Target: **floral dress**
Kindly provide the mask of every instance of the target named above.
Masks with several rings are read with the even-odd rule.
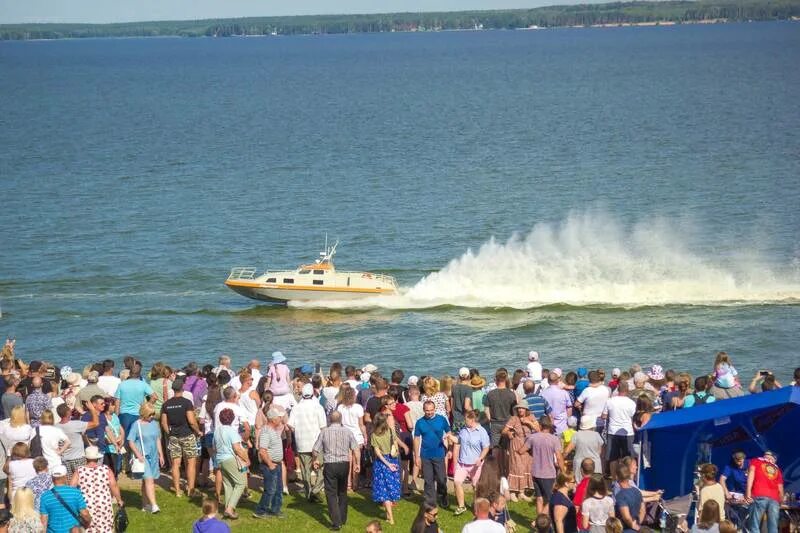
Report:
[[[109,468],[104,465],[98,465],[94,467],[85,466],[78,468],[79,487],[87,503],[87,507],[92,519],[91,526],[86,529],[86,533],[113,533],[113,503],[108,476]]]
[[[431,396],[429,396],[424,394],[420,397],[423,404],[427,401],[433,402],[435,407],[435,413],[444,417],[449,420],[447,409],[448,398],[447,395],[441,392],[438,392]]]
[[[510,446],[509,461],[509,471],[508,480],[511,491],[517,492],[533,488],[533,484],[531,474],[532,456],[527,453],[521,454],[517,451],[524,447],[526,439],[533,432],[528,426],[524,425],[519,417],[514,415],[507,422],[506,427],[514,430],[513,436],[509,442]]]
[[[380,436],[373,433],[371,436],[370,443],[373,447],[379,449],[387,462],[395,467],[395,471],[392,471],[388,465],[376,457],[373,466],[373,478],[372,491],[373,501],[380,503],[388,501],[397,502],[400,498],[400,486],[401,476],[399,459],[395,445],[396,439],[396,435],[395,431],[390,429]]]

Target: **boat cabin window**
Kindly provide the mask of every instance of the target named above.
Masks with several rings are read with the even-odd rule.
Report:
[[[311,270],[305,269],[299,271],[299,274],[309,274]]]
[[[294,283],[294,279],[292,278],[283,278],[283,283],[286,284],[292,284]]]
[[[323,285],[323,280],[314,279],[312,283],[315,285]]]
[[[273,278],[268,278],[266,281],[266,283],[274,283],[276,282],[276,278],[272,277]]]
[[[324,275],[325,271],[323,270],[314,270],[313,273],[315,275]]]

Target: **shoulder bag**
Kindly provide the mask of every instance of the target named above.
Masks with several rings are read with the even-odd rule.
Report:
[[[133,453],[130,460],[131,470],[131,474],[143,474],[145,470],[145,464],[143,460],[139,460]],[[141,423],[137,420],[137,427],[139,434],[141,450],[141,454],[144,458],[145,454],[142,432],[141,427]]]
[[[55,488],[51,489],[55,497],[59,502],[79,523],[83,528],[88,528],[91,524],[91,516],[87,520],[81,515],[73,510],[64,500],[58,493],[59,492]]]

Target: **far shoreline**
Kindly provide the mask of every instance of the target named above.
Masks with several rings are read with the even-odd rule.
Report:
[[[303,35],[332,35],[362,33],[431,33],[451,31],[466,31],[566,29],[638,27],[669,27],[681,25],[709,25],[754,22],[800,21],[800,0],[784,0],[766,5],[758,0],[740,0],[734,4],[719,0],[678,0],[640,1],[548,6],[529,9],[494,9],[465,11],[275,16],[192,20],[154,21],[108,23],[34,23],[0,24],[0,40],[48,40],[102,38],[205,37],[273,37]]]
[[[313,33],[269,34],[250,34],[219,36],[151,35],[129,35],[87,36],[83,37],[73,36],[50,38],[0,39],[0,43],[7,42],[42,42],[65,41],[120,40],[146,40],[169,39],[183,40],[230,39],[264,39],[314,37],[349,37],[359,35],[469,33],[512,32],[534,32],[560,30],[624,29],[637,28],[670,28],[688,26],[711,26],[762,23],[767,24],[796,23],[800,22],[800,18],[781,20],[752,20],[748,21],[730,20],[721,20],[709,21],[705,20],[677,22],[669,21],[631,23],[619,23],[583,25],[505,28],[484,28],[480,29],[466,28],[419,30],[402,30],[340,33]]]

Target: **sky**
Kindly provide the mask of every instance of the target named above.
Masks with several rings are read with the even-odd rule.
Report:
[[[273,0],[0,0],[0,24],[43,22],[99,23],[164,20],[190,20],[194,19],[323,14],[407,12],[432,11],[455,11],[479,9],[531,8],[549,5],[584,3],[598,3],[598,0],[402,0],[342,0],[335,2],[328,0],[296,0],[292,2],[280,2]]]

